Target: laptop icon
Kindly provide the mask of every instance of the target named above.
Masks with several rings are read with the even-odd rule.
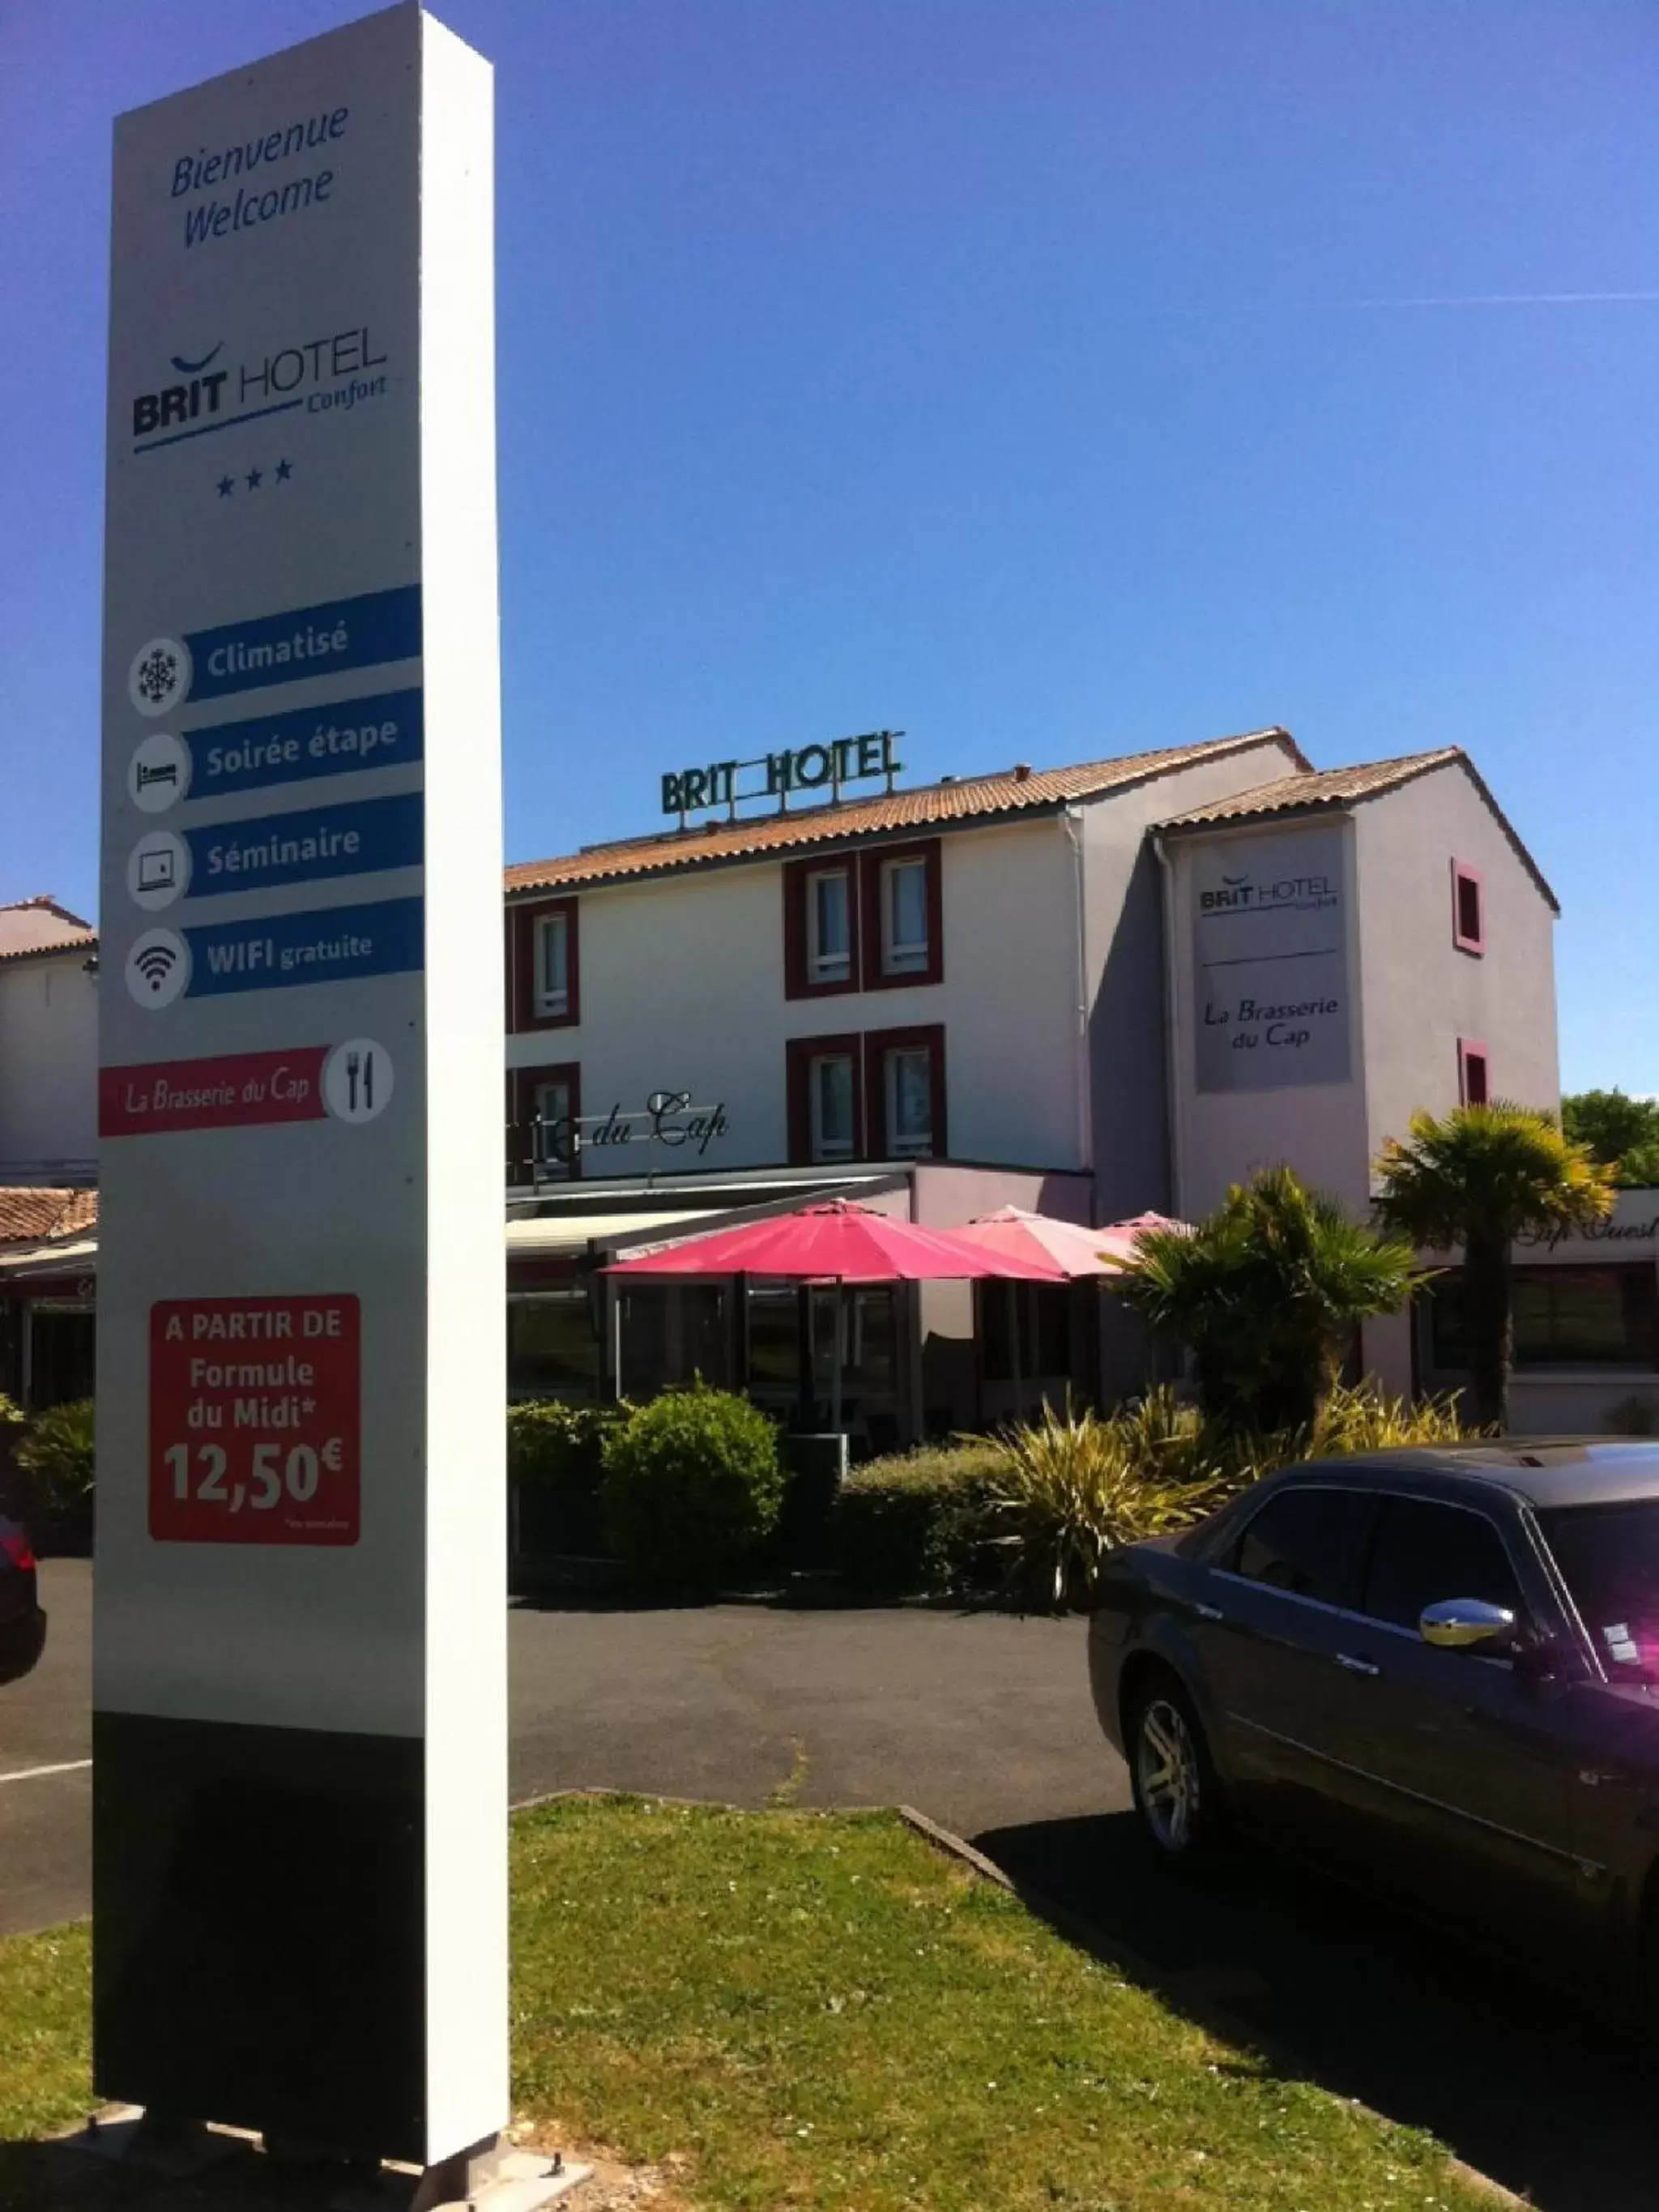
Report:
[[[142,892],[173,889],[176,884],[175,854],[173,848],[164,847],[142,852],[139,857],[137,889]]]

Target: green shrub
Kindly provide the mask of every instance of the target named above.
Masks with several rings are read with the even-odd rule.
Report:
[[[1480,1433],[1462,1423],[1455,1396],[1410,1403],[1368,1384],[1333,1389],[1312,1428],[1253,1432],[1210,1419],[1165,1385],[1109,1415],[1047,1410],[1035,1424],[872,1462],[853,1472],[831,1511],[833,1563],[854,1588],[886,1593],[1004,1591],[1039,1604],[1088,1605],[1100,1561],[1112,1547],[1185,1526],[1278,1468],[1305,1459],[1404,1445],[1446,1443]]]
[[[983,1556],[988,1534],[983,1513],[995,1461],[994,1449],[984,1440],[968,1439],[949,1446],[933,1444],[869,1461],[851,1470],[830,1510],[828,1535],[830,1562],[851,1588],[875,1594],[896,1595],[981,1587],[991,1577],[991,1564]]]
[[[30,1420],[25,1436],[15,1448],[15,1458],[28,1480],[30,1511],[40,1517],[83,1528],[90,1525],[95,1486],[94,1401],[88,1399],[61,1404],[41,1412]]]
[[[511,1482],[593,1493],[602,1479],[604,1448],[607,1438],[621,1424],[630,1409],[615,1404],[573,1406],[556,1400],[520,1401],[507,1407],[507,1474]]]
[[[672,1391],[633,1410],[605,1442],[600,1502],[608,1539],[633,1583],[654,1592],[708,1593],[755,1557],[777,1528],[785,1485],[775,1425],[744,1398],[712,1389],[700,1381],[688,1389]]]
[[[593,1556],[604,1550],[599,1493],[603,1478],[605,1443],[626,1417],[629,1408],[614,1404],[571,1406],[558,1401],[526,1401],[508,1407],[507,1448],[513,1549],[520,1556]]]

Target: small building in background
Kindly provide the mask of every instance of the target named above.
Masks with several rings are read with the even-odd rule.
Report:
[[[95,1179],[97,1142],[97,937],[94,927],[47,895],[0,907],[0,1186],[43,1182],[79,1185]]]
[[[38,1406],[90,1394],[92,1381],[98,1065],[97,933],[89,923],[47,895],[0,906],[0,1395]]]

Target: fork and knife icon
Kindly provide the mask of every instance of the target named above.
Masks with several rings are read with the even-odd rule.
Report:
[[[353,1048],[346,1053],[345,1067],[349,1111],[355,1115],[358,1110],[360,1077],[362,1084],[362,1100],[363,1110],[372,1112],[374,1104],[374,1051],[371,1049],[361,1054]]]

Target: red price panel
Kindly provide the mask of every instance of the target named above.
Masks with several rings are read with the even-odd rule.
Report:
[[[149,1534],[159,1540],[348,1546],[358,1540],[360,1474],[360,1307],[355,1295],[170,1300],[150,1309]]]

